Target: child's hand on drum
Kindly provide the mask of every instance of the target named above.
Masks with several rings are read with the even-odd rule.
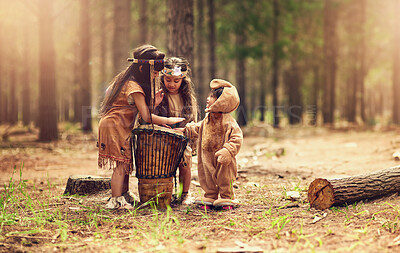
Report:
[[[179,117],[169,117],[168,119],[168,123],[166,124],[171,125],[173,125],[177,123],[181,122],[185,120],[185,118]]]
[[[164,94],[162,91],[162,89],[160,89],[160,90],[156,92],[155,97],[155,107],[157,107],[161,102],[163,100]]]

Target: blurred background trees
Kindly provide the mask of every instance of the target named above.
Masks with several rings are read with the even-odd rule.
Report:
[[[134,48],[144,43],[153,44],[171,56],[182,56],[189,59],[200,106],[203,110],[211,78],[225,78],[237,86],[241,98],[241,104],[235,114],[240,125],[255,124],[268,124],[275,127],[290,125],[338,125],[342,124],[373,125],[400,124],[400,55],[399,0],[258,0],[238,1],[216,0],[171,1],[147,0],[121,0],[117,1],[97,0],[0,0],[0,124],[9,126],[20,124],[39,129],[39,140],[46,141],[57,139],[59,135],[57,125],[62,122],[76,122],[84,132],[96,131],[98,120],[97,111],[105,90],[114,76],[129,65],[125,60],[130,57]]]

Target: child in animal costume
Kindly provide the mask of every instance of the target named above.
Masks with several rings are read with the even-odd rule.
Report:
[[[98,163],[99,168],[113,170],[111,181],[111,198],[105,207],[110,209],[121,208],[125,208],[129,209],[134,208],[129,203],[134,199],[128,194],[129,180],[129,175],[133,169],[133,165],[130,141],[131,131],[133,127],[135,118],[139,113],[144,121],[161,125],[166,124],[175,124],[185,119],[173,117],[169,118],[154,115],[150,109],[153,105],[156,106],[160,103],[163,97],[161,92],[155,93],[154,88],[154,79],[164,67],[164,53],[160,52],[156,47],[149,45],[144,45],[135,49],[133,58],[127,59],[133,62],[128,68],[117,75],[113,80],[108,88],[100,109],[100,114],[101,118],[98,129],[98,146],[99,150]]]
[[[234,198],[233,184],[237,175],[237,166],[235,157],[238,153],[243,141],[243,135],[241,130],[235,119],[229,114],[239,107],[240,99],[238,93],[235,87],[227,81],[220,79],[215,79],[210,82],[211,93],[207,99],[207,105],[206,110],[207,114],[203,120],[197,123],[189,123],[183,130],[187,137],[191,139],[198,138],[198,175],[201,187],[204,191],[204,197],[196,199],[195,203],[208,206],[223,207],[230,207],[239,202]]]
[[[182,117],[186,119],[184,121],[170,126],[174,128],[178,127],[182,128],[189,122],[197,122],[197,102],[195,96],[193,85],[189,76],[189,63],[186,59],[175,57],[170,57],[165,59],[164,64],[164,68],[161,72],[161,87],[165,95],[164,98],[156,109],[154,114],[167,117]],[[179,165],[179,182],[182,188],[182,193],[178,201],[184,204],[190,204],[190,200],[188,196],[191,180],[192,150],[192,146],[190,142],[186,149],[182,160]]]

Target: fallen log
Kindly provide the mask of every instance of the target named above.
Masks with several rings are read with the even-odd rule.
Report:
[[[393,193],[400,192],[400,166],[398,166],[370,173],[345,178],[333,179],[316,178],[309,186],[308,193],[308,199],[311,207],[322,210],[335,205],[349,204],[361,200],[381,197]]]
[[[68,194],[72,195],[75,194],[82,195],[91,194],[106,190],[111,189],[111,178],[107,178],[103,177],[87,175],[71,175],[68,180],[64,194]]]

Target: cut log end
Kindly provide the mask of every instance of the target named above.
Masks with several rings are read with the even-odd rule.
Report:
[[[330,207],[335,203],[334,192],[333,188],[331,184],[328,180],[320,178],[316,178],[310,185],[308,191],[308,199],[311,207],[321,210],[322,210],[326,209]]]

